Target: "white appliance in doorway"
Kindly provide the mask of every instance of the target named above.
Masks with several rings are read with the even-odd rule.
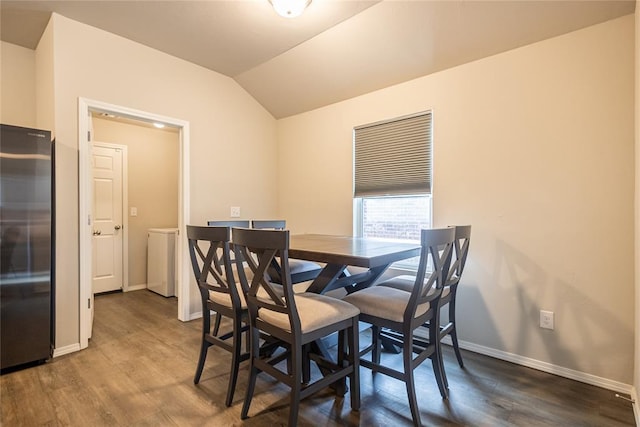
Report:
[[[176,287],[177,258],[178,250],[178,228],[153,228],[148,230],[147,289],[169,298],[175,295]]]

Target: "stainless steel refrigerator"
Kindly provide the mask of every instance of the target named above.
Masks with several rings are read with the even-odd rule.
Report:
[[[3,372],[43,361],[51,357],[54,343],[53,258],[53,197],[54,193],[53,168],[53,143],[49,131],[5,125],[0,125],[0,325],[0,367]]]

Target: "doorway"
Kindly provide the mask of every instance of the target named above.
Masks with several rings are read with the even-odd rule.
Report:
[[[182,120],[79,97],[79,181],[80,193],[80,221],[79,225],[80,233],[80,348],[86,348],[91,334],[92,287],[93,219],[93,191],[91,184],[91,153],[92,149],[90,140],[91,118],[92,113],[104,113],[148,123],[159,123],[179,129],[179,147],[178,222],[179,231],[185,230],[185,224],[189,217],[189,198],[190,194],[189,177],[189,123]],[[184,322],[196,317],[199,313],[192,312],[188,270],[189,260],[183,233],[178,234],[178,251],[176,295],[178,299],[178,319]]]
[[[105,230],[101,223],[106,222],[108,233],[113,227],[107,220],[120,214],[122,228],[116,232],[123,235],[127,252],[121,259],[127,268],[122,285],[123,292],[149,288],[149,271],[154,272],[157,262],[151,262],[151,270],[147,269],[149,230],[161,228],[178,230],[179,158],[179,129],[169,126],[159,127],[147,122],[118,117],[111,114],[92,113],[92,136],[94,180],[94,200],[98,201],[98,193],[102,190],[106,195],[100,205],[95,204],[93,213],[94,233],[102,233],[94,237],[94,293],[102,287],[97,287],[96,276],[109,280],[110,269],[116,265],[116,260],[110,263],[112,247],[107,244],[107,248],[99,248],[95,245],[104,239]],[[122,191],[127,200],[119,210],[111,214],[110,198],[115,198],[116,192],[110,184],[111,170],[117,163],[115,158],[108,153],[100,154],[104,141],[120,145],[127,158],[123,168],[127,182]],[[170,282],[173,289],[175,271],[172,271]],[[99,251],[103,252],[99,261],[95,256]],[[95,174],[106,175],[104,181]],[[102,161],[103,165],[98,165],[98,161]],[[175,296],[173,290],[170,296]]]

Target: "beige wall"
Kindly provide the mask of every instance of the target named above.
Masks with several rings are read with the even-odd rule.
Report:
[[[633,114],[634,18],[629,16],[498,55],[286,119],[278,121],[280,212],[294,230],[307,232],[352,233],[352,128],[358,125],[431,109],[434,117],[434,218],[436,226],[473,224],[471,250],[459,297],[459,335],[469,343],[630,385],[633,381],[634,333],[633,246]],[[539,309],[555,311],[555,331],[543,330],[538,327]]]
[[[190,125],[190,143],[191,217],[186,221],[201,224],[211,217],[228,217],[230,206],[240,206],[248,217],[270,217],[276,210],[275,188],[276,172],[272,166],[276,158],[275,119],[231,79],[117,36],[54,14],[52,18],[54,53],[55,130],[58,144],[64,146],[59,161],[66,169],[65,176],[58,183],[58,244],[65,252],[57,251],[57,296],[64,294],[63,300],[58,299],[56,322],[57,348],[79,343],[78,278],[78,96],[188,121]],[[192,311],[199,311],[195,284],[189,284],[192,291]]]
[[[36,114],[36,70],[35,66],[36,62],[35,51],[5,42],[0,42],[0,84],[2,89],[0,93],[0,123],[33,128],[37,127]]]
[[[147,229],[152,228],[173,228],[178,227],[179,135],[175,129],[157,129],[144,125],[132,123],[122,123],[94,117],[92,122],[94,131],[94,141],[106,142],[127,146],[128,204],[125,209],[128,221],[128,286],[147,285]],[[137,207],[137,216],[129,216],[131,207]]]
[[[36,91],[36,112],[37,124],[39,128],[51,130],[55,137],[55,110],[54,87],[54,62],[53,27],[49,21],[35,51],[35,64],[36,68],[35,73],[36,79],[35,83]],[[56,169],[56,179],[66,171]]]

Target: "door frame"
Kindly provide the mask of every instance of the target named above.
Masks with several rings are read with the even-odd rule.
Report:
[[[104,142],[95,140],[92,134],[91,139],[92,147],[97,146],[115,149],[120,149],[122,153],[122,187],[121,191],[122,197],[122,246],[121,250],[122,256],[122,291],[126,293],[129,289],[128,270],[128,227],[129,229],[128,219],[128,146],[126,145]],[[92,191],[92,201],[94,195]]]
[[[189,145],[190,141],[189,122],[184,120],[174,118],[85,98],[79,96],[78,103],[79,190],[79,260],[80,264],[79,279],[79,310],[80,318],[79,343],[81,349],[88,347],[91,328],[91,307],[92,283],[91,279],[92,265],[92,220],[92,205],[93,197],[90,183],[92,174],[91,163],[90,124],[90,116],[92,112],[113,114],[118,116],[146,122],[159,122],[179,129],[180,158],[179,163],[179,185],[178,238],[179,250],[177,279],[178,297],[178,319],[185,322],[199,315],[192,311],[189,283],[189,271],[187,267],[190,262],[185,238],[186,222],[190,217],[190,212]]]

